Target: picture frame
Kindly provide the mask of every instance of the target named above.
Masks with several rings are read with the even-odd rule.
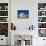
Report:
[[[17,10],[17,17],[20,18],[29,18],[29,10]]]

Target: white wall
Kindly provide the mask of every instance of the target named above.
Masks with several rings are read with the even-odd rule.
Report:
[[[34,38],[33,39],[33,46],[42,46],[40,44],[42,43],[43,45],[43,40],[40,40],[43,38],[38,38],[38,29],[37,31],[38,23],[38,17],[37,19],[38,15],[38,3],[46,3],[46,0],[11,0],[11,22],[15,24],[13,25],[15,25],[17,30],[14,32],[17,32],[17,33],[20,32],[20,29],[22,33],[23,32],[26,30],[28,30],[28,27],[33,24],[35,26],[35,30],[32,32],[36,32],[34,33],[33,34]],[[30,13],[29,18],[30,19],[18,19],[17,16],[17,10],[20,10],[18,9],[23,9],[21,10],[25,9],[29,10]],[[25,34],[27,33],[26,31]],[[17,31],[18,29],[18,32]],[[22,30],[23,30],[24,31],[22,31]],[[38,45],[38,43],[39,43],[39,44]]]
[[[18,0],[15,1],[15,0],[13,0],[11,1],[11,15],[13,16],[11,18],[12,21],[16,25],[16,28],[17,30],[28,30],[29,26],[31,26],[32,24],[36,26],[36,24],[33,23],[37,23],[37,16],[36,15],[38,14],[36,12],[37,12],[37,2],[33,1],[32,0],[30,1],[30,0],[27,1],[25,0],[25,1],[24,0],[23,1],[18,1]],[[22,9],[23,10],[23,9],[26,9],[29,10],[29,19],[19,19],[17,18],[17,10]],[[27,2],[25,3],[25,2]],[[33,2],[33,3],[32,3]],[[35,18],[36,18],[36,19]],[[34,21],[33,21],[34,20]],[[36,21],[35,21],[36,20]]]
[[[16,0],[11,0],[11,22],[15,24],[13,25],[15,25],[17,30],[28,30],[29,26],[31,26],[33,24],[35,27],[36,30],[38,26],[37,22],[38,24],[38,17],[37,19],[38,15],[37,17],[38,13],[38,3],[42,2],[41,3],[43,2],[44,4],[46,0],[38,0],[40,1],[36,0],[21,0],[23,1],[19,0],[20,1]],[[23,9],[21,10],[25,9],[29,10],[29,19],[18,19],[17,16],[17,10],[20,10],[18,9]]]

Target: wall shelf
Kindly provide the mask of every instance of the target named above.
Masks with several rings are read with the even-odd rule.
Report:
[[[9,11],[7,10],[0,10],[1,11]]]
[[[46,11],[46,9],[44,10],[37,10],[40,11]]]
[[[40,29],[46,29],[46,28],[37,28]]]
[[[5,35],[5,37],[8,37],[8,3],[0,3],[0,28],[1,32],[0,30],[0,35],[3,34],[1,35]]]
[[[9,17],[7,16],[0,16],[1,17]]]
[[[46,3],[38,3],[38,36],[41,37],[46,37]],[[41,33],[40,34],[40,32],[41,32]]]
[[[40,23],[46,23],[46,22],[37,22]]]
[[[0,22],[1,23],[9,23],[7,22]]]
[[[46,17],[46,15],[42,16],[37,16],[40,17]]]

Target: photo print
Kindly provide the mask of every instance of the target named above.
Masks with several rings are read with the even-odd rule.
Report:
[[[29,10],[17,10],[17,17],[20,18],[29,18]]]

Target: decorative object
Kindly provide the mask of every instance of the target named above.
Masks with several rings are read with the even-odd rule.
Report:
[[[38,16],[46,16],[46,11],[38,11]]]
[[[7,21],[8,17],[0,17],[0,22],[8,22],[8,19]]]
[[[5,35],[5,37],[8,37],[8,23],[0,23],[0,35]]]
[[[29,25],[29,30],[34,30],[35,27],[32,25],[30,27]]]
[[[32,36],[29,35],[19,35],[22,40],[25,41],[25,43],[26,45],[32,45]],[[27,42],[26,42],[27,41]],[[29,42],[29,43],[28,43]],[[27,43],[27,44],[26,43]]]
[[[29,18],[29,10],[17,10],[17,14],[18,16],[16,17],[21,18]]]
[[[38,3],[38,10],[45,10],[46,8],[46,3]]]
[[[38,17],[38,21],[41,22],[46,22],[46,17]]]
[[[0,10],[8,10],[8,3],[0,3]]]
[[[11,30],[16,30],[16,26],[12,23],[11,24]]]
[[[8,10],[8,6],[5,6],[5,10]]]
[[[43,24],[39,23],[38,26],[38,28],[46,28],[46,23],[41,23]]]
[[[42,15],[45,15],[45,12],[42,12]]]
[[[46,29],[39,29],[39,37],[46,37]]]
[[[20,35],[19,34],[15,35],[15,37],[16,41],[15,39],[15,45],[18,46],[28,46],[32,45],[32,36],[30,35]]]
[[[0,16],[8,16],[8,11],[0,11]]]

